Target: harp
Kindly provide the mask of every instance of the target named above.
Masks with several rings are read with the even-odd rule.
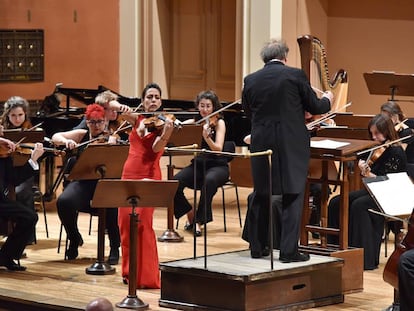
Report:
[[[331,106],[331,110],[338,111],[342,109],[347,103],[348,87],[347,72],[342,69],[338,70],[332,79],[330,79],[325,48],[319,39],[310,35],[305,35],[298,38],[297,41],[299,45],[301,58],[301,65],[309,80],[312,86],[320,90],[325,91],[330,90],[334,95],[334,102]]]

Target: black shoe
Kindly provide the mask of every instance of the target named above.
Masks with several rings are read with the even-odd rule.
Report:
[[[26,269],[26,267],[16,263],[11,259],[5,258],[1,256],[0,259],[0,266],[3,266],[7,268],[8,270],[13,271],[25,271]]]
[[[201,230],[196,230],[195,232],[195,236],[198,237],[202,236],[202,234]]]
[[[308,261],[310,258],[309,254],[297,252],[298,253],[296,253],[292,255],[280,255],[279,260],[280,262],[284,263],[297,262]]]
[[[193,224],[191,224],[187,222],[186,223],[184,226],[184,230],[188,231],[192,231],[193,229]]]
[[[67,250],[66,255],[68,260],[73,260],[77,258],[78,256],[78,247],[83,245],[83,243],[84,243],[82,238],[79,234],[79,237],[76,239],[70,240],[69,248]]]
[[[123,282],[123,284],[128,285],[128,278],[124,276],[122,280]]]
[[[265,257],[270,255],[270,251],[269,247],[265,247],[263,250],[259,251],[255,250],[251,250],[251,257],[254,258],[260,258]]]
[[[110,249],[110,253],[108,259],[108,264],[113,265],[117,265],[119,262],[119,248],[115,248],[115,247]]]

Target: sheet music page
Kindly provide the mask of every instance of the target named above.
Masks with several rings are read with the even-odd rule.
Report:
[[[342,147],[349,144],[348,142],[344,142],[331,140],[329,139],[324,139],[326,140],[315,141],[311,141],[311,147],[316,148],[335,149]]]
[[[414,185],[410,178],[405,171],[401,173],[397,173],[387,174],[388,180],[370,182],[365,184],[373,196],[374,195],[377,202],[384,213],[394,216],[411,215],[414,205]]]

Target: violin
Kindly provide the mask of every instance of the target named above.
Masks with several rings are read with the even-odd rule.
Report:
[[[375,161],[377,161],[382,155],[386,149],[385,145],[375,150],[371,151],[370,155],[369,155],[367,160],[366,161],[367,165],[371,167]]]
[[[182,126],[180,121],[172,114],[157,114],[152,116],[151,116],[144,119],[143,122],[144,126],[150,131],[152,131],[156,129],[158,130],[162,129],[168,117],[170,119],[174,122],[174,127],[178,127],[178,128]]]
[[[10,149],[3,145],[0,145],[0,158],[4,158],[14,155],[12,154],[31,155],[32,150],[34,150],[34,143],[32,144],[16,144],[16,148],[12,153]],[[56,149],[54,148],[49,148],[45,147],[43,148],[44,152],[52,152],[56,155],[61,155],[63,156],[67,153],[63,150]]]
[[[384,268],[383,273],[383,280],[398,290],[398,268],[400,256],[406,251],[412,249],[414,246],[414,209],[409,219],[408,224],[408,230],[406,235],[405,235],[400,243],[396,243],[395,249],[389,258]]]

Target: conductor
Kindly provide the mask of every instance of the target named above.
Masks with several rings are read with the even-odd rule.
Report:
[[[286,66],[289,48],[284,41],[273,39],[264,45],[261,51],[261,58],[265,64],[263,68],[245,77],[241,103],[252,123],[250,151],[256,152],[272,150],[271,182],[269,176],[270,166],[266,157],[252,157],[251,161],[254,189],[249,203],[243,235],[243,239],[249,242],[251,258],[259,258],[269,255],[269,227],[268,223],[269,215],[269,183],[272,182],[272,195],[282,195],[282,203],[278,210],[278,215],[281,225],[277,230],[280,234],[280,255],[279,260],[284,263],[309,260],[309,255],[298,252],[299,230],[304,197],[304,193],[310,155],[310,136],[306,127],[304,116],[306,110],[312,114],[322,114],[328,112],[334,95],[329,91],[325,92],[319,100],[303,70]]]

